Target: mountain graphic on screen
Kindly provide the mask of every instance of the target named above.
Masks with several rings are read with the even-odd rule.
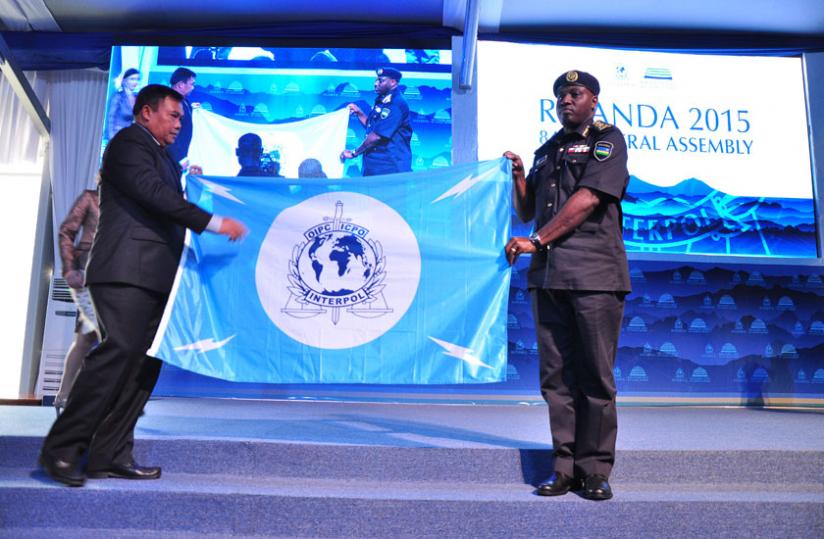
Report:
[[[687,179],[673,186],[661,187],[631,176],[622,206],[625,243],[629,252],[650,252],[744,256],[813,258],[817,256],[813,199],[807,199],[736,196],[725,193],[696,178]]]

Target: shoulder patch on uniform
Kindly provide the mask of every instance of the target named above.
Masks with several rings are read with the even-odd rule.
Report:
[[[608,159],[611,155],[614,147],[612,143],[607,141],[599,141],[594,144],[593,155],[597,161],[604,161]]]
[[[604,131],[612,128],[613,126],[610,124],[603,122],[599,120],[600,121],[595,121],[592,125],[593,127],[599,131]]]

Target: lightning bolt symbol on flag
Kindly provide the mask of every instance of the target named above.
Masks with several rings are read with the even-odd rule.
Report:
[[[214,338],[209,338],[188,344],[179,346],[174,348],[175,351],[182,351],[193,350],[202,353],[218,349],[222,347],[235,337],[235,335],[231,335],[231,336],[221,341],[215,342]]]
[[[497,173],[497,171],[493,169],[478,176],[470,175],[460,181],[454,185],[448,190],[431,202],[435,203],[452,196],[456,198],[475,186],[477,183],[491,175]]]
[[[444,354],[453,357],[460,359],[473,366],[484,366],[482,367],[492,368],[491,366],[483,362],[475,356],[473,350],[429,336],[429,339],[433,341],[444,349]]]
[[[246,203],[231,194],[231,189],[225,187],[213,182],[201,178],[198,180],[212,193],[218,196],[220,196],[238,203],[246,205],[244,204]]]

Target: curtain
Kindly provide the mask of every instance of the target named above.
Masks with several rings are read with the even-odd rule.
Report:
[[[0,171],[9,171],[15,169],[35,169],[37,165],[40,146],[40,135],[25,109],[6,78],[0,72]],[[35,72],[30,72],[25,74],[36,95],[43,102],[47,88],[47,84],[44,78]]]
[[[76,198],[84,188],[94,188],[96,173],[99,167],[108,73],[96,69],[80,70],[28,72],[26,76],[48,115],[51,123],[48,163],[52,186],[55,233]],[[38,155],[44,146],[39,133],[7,80],[0,75],[0,172],[18,169],[38,169]],[[59,257],[55,262],[57,272],[60,267]]]
[[[95,176],[99,167],[108,74],[99,70],[84,70],[58,71],[45,72],[43,76],[48,80],[48,108],[51,121],[51,137],[49,167],[52,183],[55,232],[82,190],[95,187]],[[54,262],[59,267],[59,259]]]

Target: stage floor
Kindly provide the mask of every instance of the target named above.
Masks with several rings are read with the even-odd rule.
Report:
[[[401,447],[498,448],[547,448],[551,446],[546,408],[543,404],[505,405],[474,405],[367,403],[292,400],[274,401],[192,398],[158,398],[150,401],[136,429],[137,439],[183,438],[207,440],[261,440],[285,443],[358,445]],[[824,451],[824,410],[809,410],[685,407],[619,407],[618,450],[769,450]],[[45,436],[55,416],[53,407],[0,406],[0,436]]]

